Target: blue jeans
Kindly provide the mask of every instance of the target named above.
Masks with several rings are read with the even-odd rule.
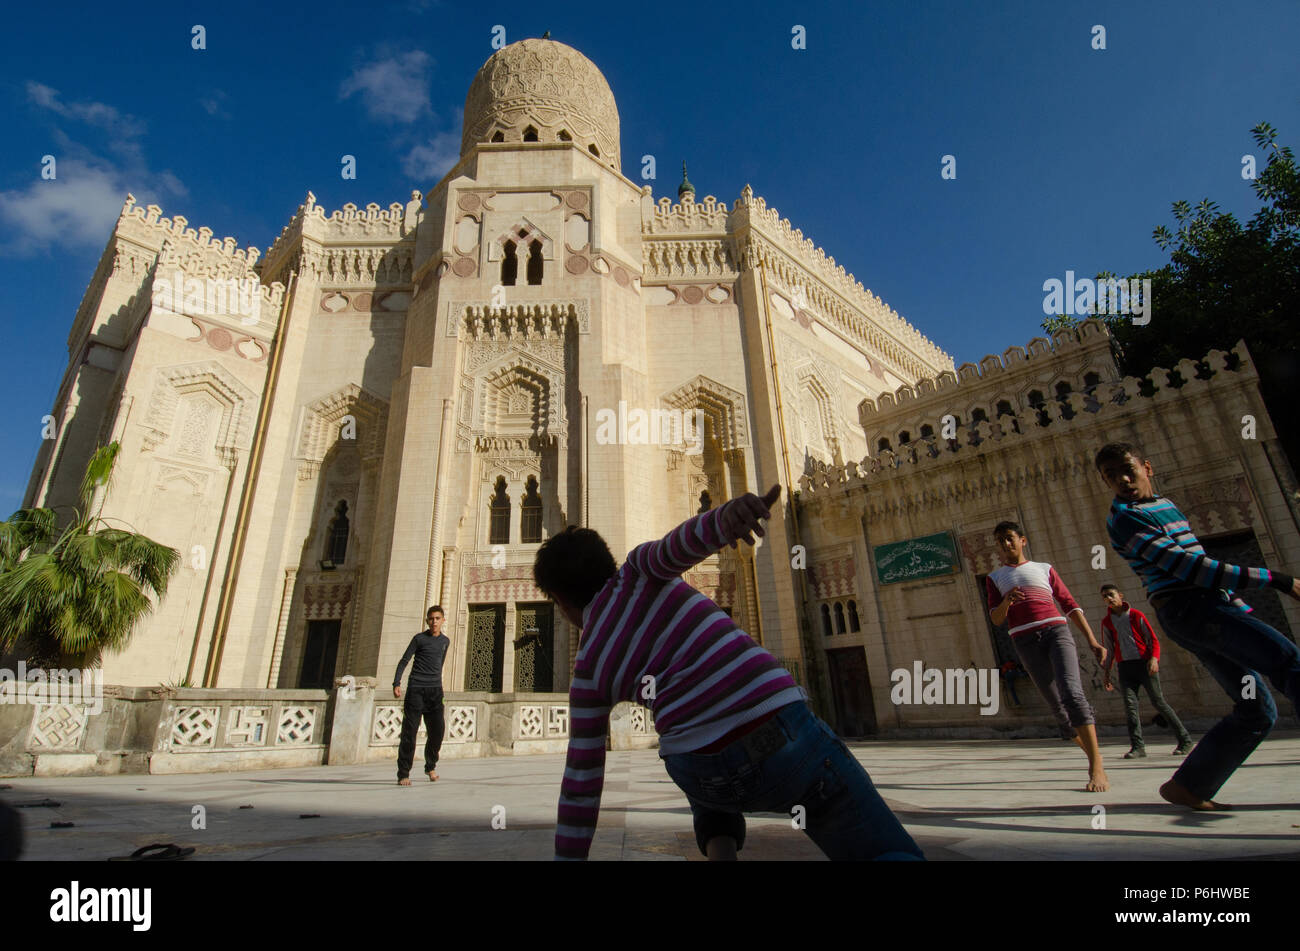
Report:
[[[922,860],[924,855],[878,794],[866,772],[835,732],[801,702],[788,705],[756,730],[713,754],[687,753],[664,756],[665,769],[690,800],[698,845],[703,853],[714,835],[732,836],[740,847],[744,844],[744,812],[780,812],[802,822],[803,830],[831,860]]]
[[[1215,592],[1178,594],[1157,609],[1157,616],[1165,632],[1174,641],[1195,655],[1234,701],[1233,710],[1204,736],[1172,778],[1200,798],[1211,799],[1271,730],[1279,713],[1265,681],[1265,676],[1294,703],[1300,706],[1300,648],[1274,629],[1248,613],[1223,601]],[[1245,698],[1243,679],[1249,675],[1254,681],[1254,698]]]

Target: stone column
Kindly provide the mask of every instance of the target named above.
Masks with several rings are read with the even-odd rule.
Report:
[[[296,581],[297,568],[289,568],[285,572],[280,610],[266,687],[274,690],[277,685],[288,622],[291,611],[293,593]]]

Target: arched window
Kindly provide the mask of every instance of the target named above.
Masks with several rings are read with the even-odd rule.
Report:
[[[523,131],[523,142],[538,142],[538,131],[535,127],[530,125]]]
[[[540,285],[542,281],[543,270],[542,243],[537,240],[532,240],[527,263],[527,284],[532,285]]]
[[[1097,389],[1100,385],[1100,377],[1098,373],[1094,372],[1087,372],[1084,377],[1085,407],[1086,411],[1095,413],[1100,409],[1101,403],[1095,394]]]
[[[504,133],[501,131],[496,131],[491,138],[491,142],[496,143],[500,143],[504,142]]]
[[[1002,416],[1011,416],[1010,425],[1011,431],[1018,433],[1020,432],[1019,422],[1009,401],[1002,400],[997,403],[996,410],[997,417],[1001,420]]]
[[[572,141],[572,137],[567,131],[562,129],[558,131],[557,137],[558,141],[568,142]]]
[[[521,530],[521,543],[540,543],[542,539],[542,501],[538,491],[538,479],[530,474],[527,481],[525,495],[522,501]]]
[[[886,438],[881,438],[878,442],[878,452],[890,451],[891,449],[890,441]]]
[[[504,246],[504,255],[501,268],[501,284],[505,286],[515,286],[518,272],[518,260],[516,254],[516,245],[514,241],[507,241]]]
[[[1057,399],[1061,406],[1061,414],[1064,419],[1071,419],[1075,414],[1073,409],[1070,405],[1068,400],[1073,388],[1070,383],[1065,381],[1061,381],[1056,384],[1056,393]]]
[[[856,632],[860,631],[860,622],[855,600],[848,601],[849,631]]]
[[[1045,408],[1045,401],[1042,392],[1037,390],[1029,391],[1028,397],[1028,401],[1030,405],[1036,412],[1037,421],[1039,426],[1047,426],[1050,422],[1050,418]]]
[[[708,491],[704,489],[701,493],[699,498],[700,506],[696,514],[701,514],[708,511],[712,508],[712,504],[710,495]]]
[[[958,438],[954,437],[947,440],[947,444],[950,451],[957,451],[960,444]],[[952,413],[952,424],[954,429],[958,429],[963,425],[960,416]]]
[[[490,528],[489,543],[493,545],[510,543],[510,501],[506,489],[506,481],[503,477],[499,476],[495,484],[495,490],[490,503]]]
[[[909,431],[904,430],[899,433],[898,439],[901,447],[911,443],[911,437]]]
[[[836,602],[834,606],[835,622],[835,629],[837,634],[841,634],[845,633],[845,622],[844,611],[842,603]]]
[[[982,408],[975,408],[972,413],[972,423],[976,423],[982,421],[987,421],[987,416],[986,411]]]
[[[334,516],[328,527],[324,558],[338,566],[345,562],[350,530],[349,520],[346,513],[348,508],[346,501],[340,500],[336,508]]]
[[[929,424],[923,424],[920,429],[920,437],[923,439],[927,439],[933,437],[934,433],[933,427]]]
[[[823,632],[824,636],[832,636],[833,632],[831,623],[830,610],[829,605],[822,604],[820,609],[821,613]]]

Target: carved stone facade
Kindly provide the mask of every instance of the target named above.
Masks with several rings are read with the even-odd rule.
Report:
[[[1028,558],[1053,564],[1100,636],[1102,583],[1115,583],[1133,605],[1156,621],[1134,572],[1111,548],[1105,527],[1112,495],[1094,470],[1094,453],[1107,442],[1127,441],[1142,447],[1153,463],[1157,490],[1177,503],[1212,556],[1289,571],[1300,565],[1300,495],[1260,397],[1251,357],[1244,346],[1179,362],[1177,387],[1167,369],[1155,368],[1145,378],[1121,377],[1111,355],[1111,338],[1098,320],[1078,328],[1016,348],[862,402],[859,418],[873,450],[859,461],[814,464],[800,482],[801,542],[807,547],[808,621],[821,643],[816,659],[834,688],[831,702],[843,732],[847,720],[884,733],[1051,730],[1047,708],[1028,684],[1018,689],[1020,707],[1003,690],[998,714],[984,717],[976,706],[898,705],[891,702],[891,674],[896,670],[994,668],[1016,659],[1010,641],[990,629],[982,579],[1000,564],[992,533],[999,520],[1020,522],[1030,543]],[[1164,694],[1185,718],[1220,716],[1223,692],[1191,656],[1166,639],[1160,662]],[[884,583],[875,568],[878,547],[936,534],[948,535],[956,557],[955,570],[903,582]],[[1124,714],[1117,694],[1104,692],[1097,664],[1081,650],[1085,684],[1100,722],[1119,728]],[[1267,591],[1244,593],[1260,615],[1286,632],[1300,632],[1300,613],[1291,601]],[[837,621],[851,602],[856,626]]]
[[[541,541],[572,523],[599,529],[617,557],[702,510],[866,453],[861,406],[954,368],[952,361],[746,187],[735,202],[660,199],[621,172],[618,111],[608,84],[587,57],[555,41],[527,39],[496,52],[469,85],[460,160],[444,178],[401,201],[326,211],[310,192],[265,253],[128,200],[72,325],[69,368],[55,410],[60,438],[37,459],[29,502],[66,504],[96,440],[118,439],[124,448],[103,511],[180,550],[182,565],[162,602],[122,651],[103,658],[110,682],[142,685],[186,681],[198,688],[328,690],[339,676],[389,678],[431,603],[445,606],[452,643],[443,677],[448,691],[542,684],[566,691],[578,635],[532,584],[531,565]],[[779,513],[761,549],[717,554],[687,575],[793,669],[807,671],[810,640],[800,630],[799,578],[784,550],[794,528]],[[305,710],[202,702],[181,712],[167,741],[176,751],[321,742]],[[539,748],[568,734],[568,704],[527,692],[511,737]],[[448,717],[451,738],[475,745],[489,734],[484,711],[467,705]],[[211,305],[210,282],[253,282],[240,306]],[[370,743],[389,744],[401,709],[377,707]],[[162,281],[178,282],[184,293],[161,299]],[[653,730],[641,712],[635,734]]]

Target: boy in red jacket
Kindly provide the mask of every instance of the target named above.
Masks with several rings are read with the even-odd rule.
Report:
[[[1108,692],[1115,689],[1110,677],[1111,662],[1118,660],[1119,679],[1122,690],[1131,749],[1124,755],[1125,759],[1146,757],[1139,712],[1139,688],[1144,687],[1158,711],[1166,719],[1178,737],[1178,745],[1172,755],[1186,755],[1193,747],[1190,735],[1173,710],[1163,698],[1158,676],[1160,647],[1153,628],[1141,612],[1131,608],[1115,584],[1106,584],[1100,590],[1108,609],[1101,626],[1110,641],[1111,651],[1103,667],[1104,686]]]

